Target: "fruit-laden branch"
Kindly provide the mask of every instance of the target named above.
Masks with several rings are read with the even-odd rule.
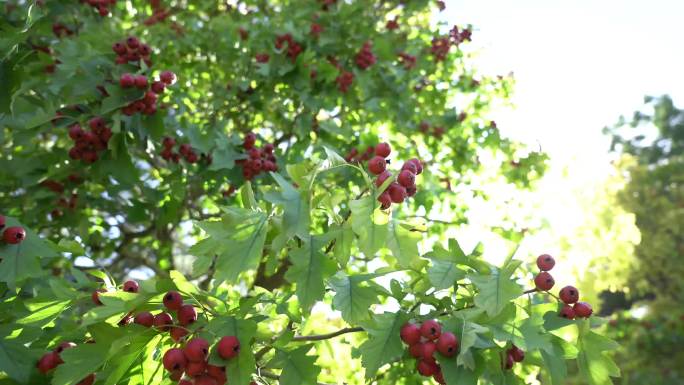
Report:
[[[318,341],[322,340],[329,339],[348,333],[362,332],[365,330],[361,327],[354,327],[350,328],[344,328],[337,331],[325,334],[316,335],[312,335],[298,336],[293,337],[293,341]]]

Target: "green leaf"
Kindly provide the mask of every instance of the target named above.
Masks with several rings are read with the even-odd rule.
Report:
[[[475,305],[485,310],[491,318],[500,313],[509,302],[519,297],[523,292],[523,288],[514,281],[511,277],[515,271],[520,265],[521,261],[512,261],[500,269],[493,268],[490,273],[486,275],[480,274],[467,276],[480,291],[475,297]]]
[[[449,253],[444,250],[444,253],[434,252],[434,251],[425,255],[433,261],[427,271],[428,277],[432,285],[438,290],[446,289],[453,286],[458,280],[462,279],[466,276],[466,272],[457,265],[461,264],[465,256],[459,257],[455,254]]]
[[[525,343],[520,346],[523,350],[530,351],[540,349],[549,352],[553,351],[551,340],[552,335],[543,328],[543,319],[538,316],[525,319],[519,327]]]
[[[155,335],[152,333],[144,333],[136,336],[130,339],[130,343],[116,353],[115,359],[111,360],[113,367],[110,367],[111,371],[106,378],[105,385],[117,385],[126,374],[136,363],[148,349],[150,345],[155,346],[161,343],[162,337],[159,335]]]
[[[359,247],[366,257],[371,258],[381,248],[386,244],[387,240],[389,217],[387,213],[380,210],[375,210],[376,203],[371,194],[367,196],[350,202],[351,213],[351,222],[353,231],[359,238]]]
[[[331,231],[334,231],[338,234],[335,240],[335,244],[333,250],[333,254],[341,266],[346,266],[351,256],[351,249],[354,239],[354,234],[352,230],[350,222],[345,222],[344,224],[331,226]]]
[[[614,341],[591,331],[588,320],[584,320],[578,324],[578,334],[577,345],[579,350],[577,361],[580,373],[590,385],[599,385],[612,384],[611,377],[620,377],[620,369],[614,362],[606,352],[615,350],[620,346]]]
[[[567,377],[567,366],[564,357],[564,353],[562,345],[557,341],[561,338],[553,336],[555,337],[550,341],[551,347],[550,349],[541,351],[542,358],[544,361],[549,371],[548,374],[551,380],[552,385],[564,385]]]
[[[64,363],[57,367],[52,380],[52,385],[72,385],[78,383],[87,376],[100,368],[108,358],[109,345],[102,343],[96,343],[94,344],[82,344],[64,351],[60,355]]]
[[[333,299],[333,307],[341,312],[344,320],[351,325],[356,325],[369,318],[369,310],[373,304],[377,303],[377,292],[375,288],[371,286],[363,286],[361,285],[375,275],[354,275],[350,276],[340,270],[334,277],[330,279],[329,284],[336,293]]]
[[[180,292],[186,293],[192,295],[199,295],[200,293],[196,286],[187,280],[183,274],[176,270],[172,270],[169,274],[171,279],[176,287]]]
[[[367,331],[369,338],[359,347],[362,357],[362,364],[365,369],[365,375],[366,379],[373,378],[382,366],[402,356],[404,349],[399,335],[401,327],[405,324],[408,319],[408,315],[402,312],[392,313],[386,313],[374,315],[371,321],[363,323],[363,327]]]
[[[21,383],[27,383],[33,367],[35,366],[37,358],[34,354],[28,354],[27,348],[21,343],[17,341],[8,340],[4,339],[0,339],[0,371],[4,372],[13,379]]]
[[[264,194],[264,198],[272,203],[281,205],[284,211],[283,218],[283,227],[284,231],[279,236],[289,240],[295,235],[301,238],[308,236],[310,223],[310,207],[308,199],[308,192],[305,190],[301,191],[297,189],[284,179],[280,174],[274,173],[270,173],[280,187],[281,191],[277,192],[271,191]]]
[[[218,317],[211,320],[206,328],[212,333],[218,336],[233,336],[237,337],[242,347],[238,356],[226,361],[219,356],[215,347],[210,354],[209,363],[215,365],[222,366],[226,366],[226,376],[237,385],[248,384],[255,369],[255,360],[253,352],[250,346],[256,332],[257,326],[255,322],[251,320],[239,319],[232,317]]]
[[[209,168],[211,170],[234,169],[235,161],[244,157],[244,155],[238,153],[230,143],[224,140],[216,140],[217,147],[212,153],[212,163]]]
[[[472,370],[476,369],[475,361],[473,353],[471,349],[476,346],[480,338],[479,336],[488,332],[488,328],[473,322],[467,321],[464,319],[456,319],[456,321],[459,325],[458,329],[461,335],[460,342],[460,350],[457,359],[457,364],[464,366]]]
[[[464,366],[458,365],[457,360],[455,357],[450,358],[437,354],[436,357],[442,369],[442,372],[447,385],[477,385],[479,376],[478,373],[482,370],[472,370]],[[478,365],[481,361],[478,356]]]
[[[415,268],[420,259],[418,248],[418,243],[422,238],[419,232],[410,231],[396,220],[389,221],[389,227],[387,244],[393,255],[396,258],[399,265],[404,268]]]
[[[72,253],[76,256],[81,256],[85,255],[85,251],[83,247],[77,241],[71,240],[64,238],[59,241],[58,246],[59,251],[64,252]]]
[[[309,236],[303,243],[301,247],[291,251],[290,258],[292,265],[284,277],[291,283],[296,283],[296,293],[303,310],[308,311],[313,305],[317,301],[323,298],[325,288],[323,280],[334,273],[336,267],[334,261],[321,251],[335,234],[328,233],[323,235]]]
[[[226,281],[234,283],[242,273],[256,269],[262,256],[265,241],[268,230],[268,218],[266,214],[260,211],[231,207],[226,209],[226,214],[218,221],[201,222],[199,225],[209,236],[191,247],[190,253],[198,256],[198,261],[206,266],[208,261],[217,254],[215,280],[220,281]],[[196,260],[194,270],[196,274],[198,263]]]
[[[28,300],[24,304],[30,312],[27,316],[16,321],[16,323],[24,325],[29,324],[38,323],[42,326],[50,322],[65,310],[71,301],[34,301]]]
[[[311,350],[311,346],[305,346],[291,351],[287,351],[278,349],[276,356],[272,364],[282,367],[282,371],[278,382],[282,385],[316,385],[318,375],[321,369],[315,365],[317,357],[313,356],[308,356],[307,352]]]

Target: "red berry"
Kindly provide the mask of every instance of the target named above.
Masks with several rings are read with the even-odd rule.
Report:
[[[547,272],[543,271],[538,274],[534,279],[536,288],[542,291],[548,291],[554,286],[555,282],[552,276]]]
[[[437,349],[441,354],[445,356],[450,357],[454,356],[458,352],[459,343],[458,339],[454,334],[449,332],[444,332],[439,338],[436,345]]]
[[[197,314],[195,308],[191,305],[185,304],[187,305],[182,305],[179,309],[177,313],[178,321],[182,326],[186,326],[194,323],[197,319]]]
[[[157,328],[162,331],[168,331],[173,322],[171,315],[165,312],[163,312],[154,316],[154,320],[153,325]]]
[[[427,320],[421,325],[420,329],[422,336],[426,338],[431,340],[435,340],[439,338],[441,334],[441,326],[438,321],[434,320]]]
[[[377,176],[375,183],[377,187],[381,187],[382,185],[386,180],[392,176],[392,174],[387,170],[386,170]]]
[[[375,154],[378,156],[385,158],[389,156],[391,152],[391,148],[389,144],[385,142],[376,145],[375,150]]]
[[[254,133],[250,132],[245,137],[243,143],[243,147],[248,150],[252,149],[256,141],[256,136]]]
[[[591,305],[585,302],[578,302],[573,305],[573,312],[574,310],[576,316],[582,318],[587,318],[591,316],[593,312]]]
[[[185,374],[189,376],[194,377],[204,374],[206,370],[207,363],[204,361],[198,361],[194,362],[190,361],[187,365],[185,370]],[[187,356],[187,351],[186,353],[186,358]]]
[[[416,166],[416,171],[415,173],[416,175],[420,175],[423,171],[423,163],[421,163],[420,159],[416,158],[412,158],[414,159],[410,159],[405,163],[413,163],[414,166]]]
[[[422,344],[422,348],[421,357],[424,360],[428,362],[435,362],[434,354],[437,349],[437,345],[433,342],[429,341]]]
[[[424,360],[419,360],[417,364],[417,371],[422,375],[427,377],[432,376],[436,373],[438,372],[438,366],[433,362],[428,362]]]
[[[188,360],[192,362],[205,361],[208,355],[209,351],[209,343],[204,338],[196,337],[189,341],[186,345],[184,349],[185,354]]]
[[[178,369],[180,370],[171,371],[171,373],[169,376],[169,378],[173,381],[179,381],[183,375],[184,374],[184,370],[182,369]]]
[[[3,229],[4,228],[6,224],[6,220],[5,216],[1,215],[0,216],[0,229]]]
[[[163,365],[168,371],[172,371],[183,370],[187,364],[187,360],[182,350],[178,348],[173,348],[168,350],[167,350],[163,356]]]
[[[93,302],[97,305],[103,305],[103,304],[99,298],[99,293],[103,293],[108,292],[104,289],[98,289],[92,293],[91,298]]]
[[[398,204],[403,202],[407,195],[406,188],[402,186],[396,182],[392,182],[389,186],[387,191],[389,194],[392,202]]]
[[[511,355],[511,356],[515,362],[521,362],[524,360],[525,356],[525,352],[521,349],[514,345],[511,345],[513,346],[509,349],[507,353]]]
[[[112,50],[118,55],[122,55],[126,53],[127,51],[127,49],[124,43],[120,42],[117,42],[112,45]]]
[[[63,342],[58,345],[58,346],[54,351],[59,354],[60,353],[67,349],[72,348],[77,346],[75,343],[71,342]]]
[[[57,367],[61,362],[59,355],[55,352],[50,352],[43,355],[37,363],[37,367],[40,372],[44,374]]]
[[[391,205],[392,201],[390,195],[388,191],[386,191],[379,195],[378,200],[381,204],[381,209],[385,210],[389,208]]]
[[[24,241],[26,237],[26,233],[23,227],[16,226],[12,226],[5,229],[3,233],[3,237],[4,241],[8,244],[18,244]]]
[[[274,149],[274,145],[271,143],[266,143],[263,147],[263,151],[267,154],[272,154]]]
[[[439,371],[433,375],[434,380],[439,384],[442,385],[446,384],[446,382],[441,371]]]
[[[101,117],[95,117],[89,120],[89,126],[94,132],[98,132],[104,128],[105,128],[105,122],[103,118]]]
[[[407,188],[406,187],[406,192],[408,197],[412,197],[417,193],[417,189],[415,185]]]
[[[95,379],[95,374],[91,374],[93,373],[90,374],[78,383],[75,385],[91,385],[94,383]]]
[[[146,311],[137,314],[134,318],[134,323],[147,327],[151,327],[153,325],[154,321],[154,317],[150,312]]]
[[[164,84],[168,85],[172,85],[176,80],[176,76],[173,72],[169,71],[163,71],[160,75],[160,79]]]
[[[537,259],[536,263],[538,267],[541,271],[549,271],[554,267],[555,263],[555,261],[553,257],[547,254],[541,254]]]
[[[140,44],[139,40],[135,37],[131,36],[127,38],[126,41],[127,46],[134,49],[138,47]]]
[[[378,175],[385,171],[386,167],[386,159],[380,156],[375,156],[368,161],[368,168],[371,173],[375,175]]]
[[[133,318],[131,314],[132,313],[129,313],[125,315],[118,323],[119,326],[125,326],[133,322]]]
[[[206,370],[208,375],[212,377],[216,380],[219,385],[225,384],[226,380],[225,367],[208,364]]]
[[[166,308],[170,310],[175,311],[179,310],[183,303],[181,294],[176,291],[170,291],[165,294],[163,299],[163,303]]]
[[[571,286],[567,286],[563,288],[562,288],[559,293],[560,300],[567,304],[572,304],[578,301],[579,299],[579,293],[577,289],[575,287]]]
[[[411,323],[407,323],[401,328],[400,333],[400,337],[404,343],[411,346],[420,342],[421,335],[420,328],[415,324]]]
[[[164,92],[165,88],[165,84],[161,81],[154,81],[151,86],[151,90],[157,94],[160,94]]]
[[[170,332],[171,337],[175,342],[179,342],[189,333],[187,329],[180,327],[172,326]]]
[[[417,174],[417,170],[418,170],[414,162],[406,162],[402,167],[402,171],[405,170],[409,171],[414,174]]]
[[[397,179],[398,183],[404,187],[407,188],[411,187],[415,185],[415,174],[408,170],[404,170],[399,173],[399,175]]]
[[[135,84],[135,76],[129,73],[125,73],[121,75],[120,80],[120,85],[122,88],[126,88],[133,87]]]
[[[157,94],[152,91],[147,91],[144,96],[143,98],[144,102],[148,105],[152,105],[156,103],[158,98]]]
[[[174,138],[170,137],[164,137],[162,143],[163,147],[167,149],[170,149],[175,146],[176,142]]]
[[[559,315],[564,318],[572,320],[576,317],[576,315],[573,309],[574,308],[567,304],[562,306],[562,308]]]
[[[139,285],[136,281],[132,280],[127,280],[123,285],[123,290],[127,292],[133,293],[137,293],[139,290]]]
[[[236,336],[225,336],[220,339],[218,346],[218,352],[220,356],[224,359],[230,359],[238,355],[240,348],[240,343]]]
[[[142,75],[136,75],[134,79],[134,83],[136,87],[140,89],[144,89],[147,88],[148,84],[148,80],[146,76]]]
[[[423,343],[419,343],[412,344],[409,348],[409,352],[412,357],[417,358],[421,357],[423,353]]]
[[[217,385],[217,381],[213,377],[206,375],[202,375],[204,376],[197,377],[195,380],[195,385]]]
[[[138,51],[143,57],[148,56],[151,54],[151,49],[149,45],[145,44],[141,44],[138,49]]]

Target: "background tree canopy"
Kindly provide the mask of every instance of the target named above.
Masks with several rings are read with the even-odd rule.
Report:
[[[0,384],[162,384],[192,380],[196,384],[280,383],[285,384],[347,383],[412,384],[423,380],[450,384],[517,384],[532,376],[547,384],[562,384],[567,373],[566,360],[574,360],[587,384],[607,384],[620,371],[607,354],[616,344],[595,332],[601,318],[561,319],[571,308],[553,294],[535,290],[533,256],[525,264],[509,256],[500,267],[481,260],[482,246],[464,251],[446,230],[467,220],[463,196],[479,196],[484,157],[511,184],[526,189],[543,174],[546,155],[502,137],[489,112],[510,95],[512,79],[483,76],[474,69],[467,49],[472,27],[434,24],[430,18],[444,3],[429,1],[155,1],[41,1],[5,3],[1,24],[0,109],[0,205],[7,230],[21,226],[27,231],[24,242],[6,241],[0,248],[1,335],[0,348]],[[436,333],[429,326],[408,349],[405,324],[429,325],[432,318],[458,342],[428,342]],[[190,337],[208,340],[204,360],[192,360]],[[437,213],[451,217],[449,221],[432,220]]]

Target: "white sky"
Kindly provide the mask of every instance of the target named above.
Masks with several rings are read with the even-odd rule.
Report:
[[[477,68],[489,75],[513,73],[516,80],[513,110],[498,111],[494,118],[504,135],[539,146],[551,156],[550,167],[533,198],[540,207],[533,215],[549,223],[553,233],[525,239],[519,258],[544,252],[555,253],[553,240],[580,227],[588,214],[578,193],[599,187],[610,171],[609,139],[600,132],[604,126],[614,124],[621,114],[629,115],[643,104],[644,95],[671,94],[678,106],[684,103],[684,1],[661,0],[446,0],[447,9],[439,16],[451,25],[473,24],[475,30],[471,47],[478,51]],[[490,219],[498,216],[495,199],[473,207],[472,225],[454,232],[466,249],[477,241],[485,241],[485,257],[493,262],[503,259],[506,245],[483,233]],[[574,255],[557,268],[569,271],[582,271],[591,256]],[[505,190],[498,199],[507,199]]]

